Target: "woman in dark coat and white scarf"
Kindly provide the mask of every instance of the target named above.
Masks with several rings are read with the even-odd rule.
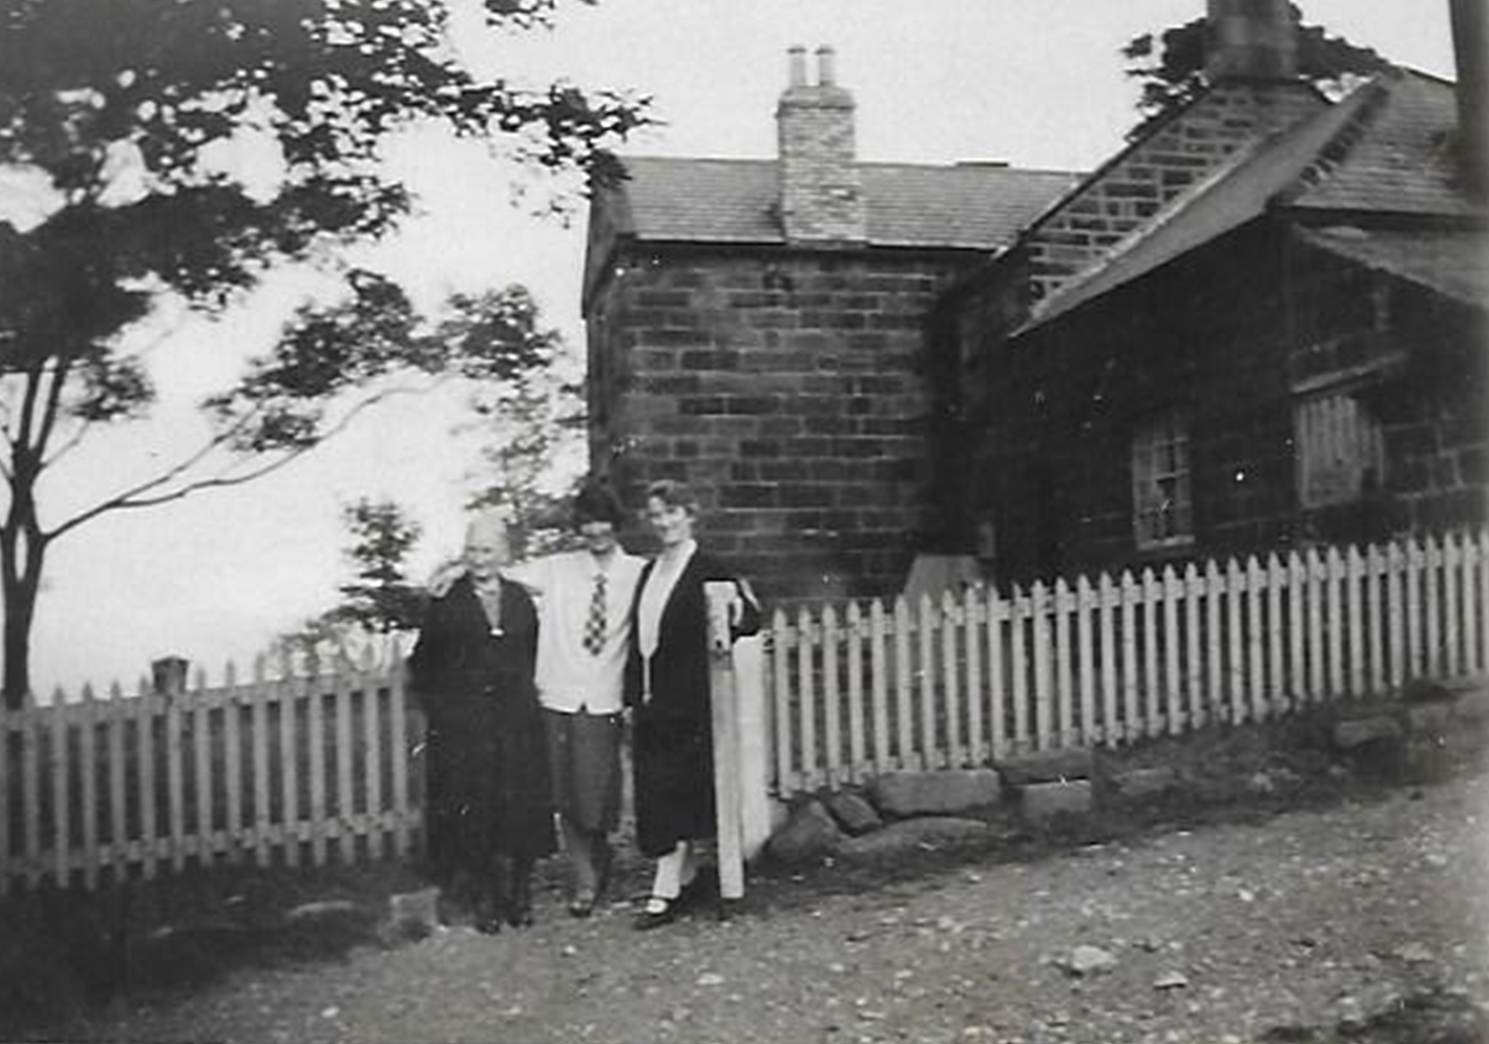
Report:
[[[643,569],[633,610],[632,651],[627,673],[626,697],[633,714],[633,773],[638,845],[644,855],[658,860],[651,896],[635,927],[648,929],[675,919],[680,895],[696,873],[692,841],[715,836],[715,827],[706,582],[733,581],[738,594],[731,622],[732,638],[757,632],[760,610],[748,585],[730,575],[718,560],[699,549],[693,535],[698,505],[684,485],[659,481],[647,489],[646,515],[661,541],[661,552]]]
[[[530,875],[534,861],[554,850],[545,740],[534,680],[538,620],[533,603],[523,588],[502,578],[499,570],[510,561],[506,524],[496,515],[475,515],[467,531],[463,572],[430,604],[410,661],[411,687],[427,717],[427,831],[434,881],[442,887],[446,907],[473,907],[478,929],[496,932],[503,919],[514,925],[531,923]]]

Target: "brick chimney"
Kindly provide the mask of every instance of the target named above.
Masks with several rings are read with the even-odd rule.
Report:
[[[854,103],[850,93],[835,83],[834,51],[825,45],[817,50],[817,83],[808,83],[806,50],[798,45],[789,51],[789,81],[777,107],[780,172],[780,204],[783,229],[787,242],[863,242],[866,238],[866,205],[855,155]]]
[[[1254,80],[1294,80],[1297,75],[1297,35],[1289,0],[1207,0],[1207,51],[1206,70],[1212,83],[1226,79]]]
[[[1457,79],[1456,92],[1460,150],[1467,188],[1481,198],[1489,192],[1489,125],[1489,85],[1486,81],[1485,62],[1489,54],[1489,21],[1486,17],[1486,0],[1449,0]]]

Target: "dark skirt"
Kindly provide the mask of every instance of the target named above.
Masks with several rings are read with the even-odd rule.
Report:
[[[648,714],[648,708],[638,708],[635,716],[633,766],[638,846],[643,854],[652,859],[672,851],[679,841],[712,838],[716,833],[715,819],[711,730],[706,722]]]

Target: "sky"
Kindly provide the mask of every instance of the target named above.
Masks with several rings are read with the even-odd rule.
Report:
[[[869,160],[943,163],[1001,159],[1017,167],[1088,170],[1115,151],[1135,119],[1136,86],[1123,77],[1119,48],[1134,35],[1184,22],[1203,13],[1203,0],[730,0],[603,0],[595,7],[566,4],[558,28],[549,33],[491,36],[470,16],[456,19],[455,44],[476,69],[537,83],[563,77],[586,87],[629,87],[652,96],[664,125],[647,131],[623,150],[634,154],[769,157],[775,153],[774,106],[786,79],[786,50],[794,44],[835,47],[838,81],[855,95],[859,158]],[[217,680],[230,657],[242,668],[277,635],[334,603],[337,584],[347,577],[341,508],[363,496],[390,497],[407,506],[426,532],[411,561],[417,579],[459,546],[464,499],[492,478],[480,468],[480,431],[463,431],[463,392],[447,387],[398,397],[366,413],[343,435],[267,479],[146,511],[105,516],[60,539],[51,550],[33,638],[33,684],[40,693],[119,681],[129,690],[158,656],[182,655]],[[388,161],[420,197],[419,211],[398,236],[358,256],[404,281],[421,303],[432,305],[450,293],[521,282],[534,292],[546,319],[583,358],[579,295],[584,243],[582,202],[558,218],[533,216],[547,198],[544,186],[528,187],[483,145],[414,132],[390,149]],[[162,398],[153,418],[92,441],[56,470],[42,490],[44,522],[55,520],[195,445],[204,430],[193,404],[231,379],[250,355],[267,350],[289,310],[324,283],[287,273],[216,321],[168,311],[135,339],[148,358]],[[1304,18],[1422,71],[1453,77],[1447,0],[1303,0]]]

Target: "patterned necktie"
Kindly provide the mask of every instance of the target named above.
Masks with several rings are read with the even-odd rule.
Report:
[[[606,633],[606,575],[600,572],[596,576],[582,643],[584,648],[593,655],[598,656],[604,648]]]

